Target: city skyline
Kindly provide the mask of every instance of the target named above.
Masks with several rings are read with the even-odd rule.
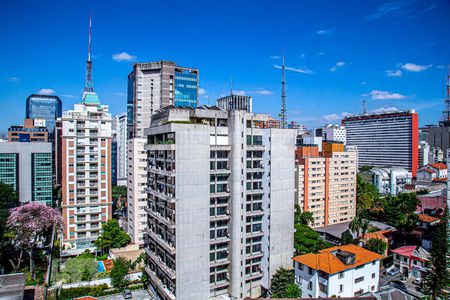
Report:
[[[98,4],[59,3],[51,1],[24,4],[7,1],[0,15],[5,24],[0,31],[7,45],[0,50],[0,104],[13,109],[1,113],[0,130],[4,132],[10,125],[22,123],[25,110],[25,101],[28,96],[39,91],[60,96],[65,111],[80,101],[84,79],[84,66],[87,55],[87,34],[89,13],[93,14],[93,43],[92,50],[94,87],[103,103],[109,105],[112,113],[117,114],[126,111],[127,75],[131,72],[133,63],[169,59],[182,66],[191,66],[200,70],[200,104],[215,104],[215,100],[229,93],[232,77],[234,93],[253,96],[255,112],[269,112],[274,118],[279,115],[281,100],[281,52],[284,47],[286,54],[287,98],[287,115],[289,121],[296,121],[309,127],[338,122],[346,113],[358,113],[362,111],[362,100],[367,98],[370,111],[396,107],[400,109],[415,108],[419,113],[419,125],[436,124],[440,119],[443,106],[445,77],[449,60],[444,56],[450,48],[450,41],[445,29],[450,27],[445,16],[450,4],[444,1],[432,1],[425,3],[417,1],[376,1],[364,6],[355,1],[346,5],[316,3],[310,4],[285,2],[276,4],[268,2],[255,7],[251,2],[214,5],[201,1],[188,4],[177,2],[178,10],[172,11],[173,19],[184,21],[161,23],[164,17],[152,11],[168,11],[165,4],[135,1],[135,5],[102,7]],[[149,13],[141,18],[135,18],[136,7]],[[32,15],[40,15],[39,22],[27,23]],[[245,19],[253,14],[259,17]]]

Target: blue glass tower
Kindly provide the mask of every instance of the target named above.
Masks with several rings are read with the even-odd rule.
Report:
[[[49,133],[53,133],[55,128],[56,119],[62,116],[62,103],[59,97],[51,95],[46,95],[32,94],[27,98],[26,103],[26,119],[45,119],[47,128]]]
[[[189,106],[194,108],[197,107],[198,101],[198,72],[187,69],[183,70],[175,70],[175,89],[174,106]]]

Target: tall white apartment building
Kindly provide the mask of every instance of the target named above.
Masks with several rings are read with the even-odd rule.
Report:
[[[168,107],[153,115],[150,128],[145,130],[148,140],[148,227],[144,234],[148,264],[145,269],[148,274],[151,288],[161,299],[207,299],[224,296],[242,299],[248,296],[257,297],[269,288],[272,275],[281,267],[288,268],[292,266],[294,223],[295,164],[294,159],[296,131],[291,129],[259,128],[257,124],[264,124],[270,116],[253,114],[240,110],[225,111],[216,107],[205,106],[194,109]]]
[[[368,114],[346,117],[342,122],[346,129],[347,133],[347,145],[357,146],[359,167],[363,166],[384,167],[389,166],[402,167],[412,172],[412,176],[416,177],[418,166],[418,114],[413,110],[408,111],[401,111],[389,113],[375,114]]]
[[[333,298],[356,297],[366,293],[374,292],[378,291],[379,284],[380,261],[382,256],[358,246],[350,244],[330,248],[322,250],[318,253],[310,253],[294,257],[295,265],[295,283],[300,286],[302,293],[302,298]]]
[[[111,125],[112,119],[108,111],[108,106],[100,104],[97,94],[85,91],[82,104],[75,104],[73,110],[65,111],[61,119],[62,125],[62,145],[61,149],[62,177],[62,213],[64,225],[63,230],[63,254],[74,255],[82,252],[86,249],[94,249],[93,241],[99,236],[102,224],[112,218],[111,185],[111,144],[112,140]]]
[[[128,169],[127,192],[128,214],[127,218],[128,234],[131,236],[131,243],[143,245],[144,241],[143,237],[144,231],[147,225],[147,214],[146,210],[147,204],[147,193],[145,189],[147,186],[147,154],[145,147],[147,140],[146,138],[135,138],[128,140]]]
[[[428,164],[429,162],[430,151],[430,147],[428,143],[424,141],[420,141],[419,144],[419,154],[418,158],[419,162],[418,161],[419,166],[424,166]]]
[[[303,211],[307,211],[312,213],[314,221],[311,227],[318,227],[351,221],[356,216],[356,187],[357,165],[357,152],[355,148],[349,147],[346,148],[342,143],[323,142],[321,153],[316,145],[304,146],[299,146],[296,151],[296,202]]]
[[[346,130],[344,126],[340,125],[333,125],[329,124],[323,128],[324,132],[323,131],[325,140],[332,141],[342,142],[345,146],[346,142]]]
[[[116,157],[112,159],[116,161],[116,167],[117,185],[125,186],[127,183],[127,169],[128,165],[127,160],[127,117],[126,113],[125,113],[114,116],[112,122],[112,127],[113,141],[116,145]]]

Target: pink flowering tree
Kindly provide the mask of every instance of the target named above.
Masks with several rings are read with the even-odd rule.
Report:
[[[45,243],[46,237],[52,230],[54,226],[56,230],[60,230],[62,226],[62,219],[59,211],[40,203],[32,202],[12,209],[11,213],[7,221],[7,225],[10,229],[13,243],[21,252],[25,251],[29,254],[30,270],[30,276],[34,281],[36,278],[33,253],[34,251],[40,243]]]

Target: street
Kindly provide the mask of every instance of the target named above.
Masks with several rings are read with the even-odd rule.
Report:
[[[424,296],[420,288],[417,284],[414,283],[414,279],[412,278],[407,278],[406,280],[402,280],[402,274],[398,274],[394,276],[387,275],[385,275],[384,272],[380,273],[380,284],[379,282],[380,287],[382,286],[389,285],[389,282],[394,280],[403,282],[405,285],[407,290],[405,292],[412,295],[413,296],[420,298]]]

